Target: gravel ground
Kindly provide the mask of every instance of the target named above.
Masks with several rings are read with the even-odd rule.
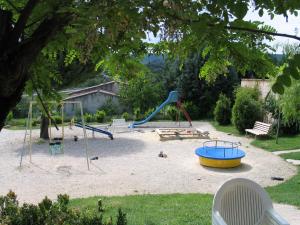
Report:
[[[241,149],[245,150],[247,156],[243,158],[241,166],[233,169],[216,169],[203,167],[199,165],[198,159],[194,152],[196,148],[202,146],[204,139],[192,139],[160,141],[158,136],[154,131],[153,127],[169,127],[174,125],[174,122],[149,123],[148,128],[140,128],[132,132],[121,132],[114,135],[115,139],[111,140],[103,134],[97,134],[92,138],[91,132],[87,131],[88,135],[88,141],[89,157],[99,156],[99,159],[91,162],[89,172],[87,168],[82,130],[74,127],[72,130],[65,128],[64,154],[50,156],[48,144],[38,140],[39,130],[33,130],[33,145],[32,164],[27,153],[23,159],[23,166],[19,168],[20,155],[25,131],[17,131],[3,130],[0,134],[0,194],[5,194],[11,189],[18,194],[20,201],[36,202],[41,200],[46,195],[54,200],[58,193],[68,193],[72,198],[99,195],[116,195],[172,193],[215,193],[218,188],[225,180],[235,177],[244,177],[255,181],[264,187],[278,184],[279,181],[274,181],[270,179],[273,175],[287,179],[296,174],[296,167],[286,162],[278,156],[249,145],[250,139],[242,137],[236,137],[217,131],[207,122],[193,122],[194,127],[210,131],[210,137],[242,143]],[[167,158],[158,157],[160,150],[167,154]],[[78,142],[73,141],[74,134],[80,138]],[[183,122],[180,126],[187,126]],[[52,129],[54,133],[59,134]]]

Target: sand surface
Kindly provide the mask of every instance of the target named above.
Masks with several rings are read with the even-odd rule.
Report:
[[[270,179],[273,175],[288,179],[296,173],[296,167],[286,162],[278,156],[254,147],[249,144],[252,139],[241,137],[237,137],[216,131],[208,122],[194,122],[194,127],[210,131],[211,137],[230,141],[241,142],[241,148],[248,154],[242,159],[243,164],[239,167],[227,170],[206,168],[199,165],[198,158],[194,153],[195,149],[202,146],[204,139],[192,139],[161,141],[153,128],[139,129],[133,132],[118,133],[114,135],[115,139],[111,140],[103,134],[96,134],[94,139],[88,131],[88,143],[89,157],[99,156],[99,159],[91,162],[89,171],[87,168],[82,129],[75,127],[71,130],[65,127],[64,155],[49,155],[49,145],[38,140],[39,130],[33,130],[32,164],[30,163],[27,148],[25,157],[23,159],[23,166],[19,169],[20,155],[22,150],[24,131],[3,130],[0,134],[0,195],[6,194],[11,189],[17,193],[21,201],[35,202],[39,201],[46,195],[54,200],[58,193],[68,193],[72,198],[99,195],[117,195],[171,193],[215,193],[218,188],[225,180],[235,177],[245,177],[253,180],[264,187],[278,184],[281,181],[274,181]],[[159,127],[173,126],[173,123],[152,123],[153,127]],[[167,158],[158,157],[160,150],[167,154]],[[80,138],[78,142],[73,141],[74,134]],[[58,131],[55,136],[60,136]]]

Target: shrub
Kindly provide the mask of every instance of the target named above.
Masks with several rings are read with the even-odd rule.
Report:
[[[32,122],[32,126],[38,126],[36,125],[40,124],[40,120],[38,119],[33,119]]]
[[[124,112],[122,115],[122,119],[123,118],[127,121],[133,118],[131,116],[128,112]]]
[[[94,116],[92,114],[86,113],[85,112],[84,117],[85,122],[89,123],[90,122],[94,122]]]
[[[7,121],[7,124],[11,126],[25,127],[26,125],[26,120],[28,119],[12,119],[9,121]]]
[[[98,110],[95,115],[95,117],[96,121],[100,123],[104,122],[104,120],[106,116],[106,112],[103,110]]]
[[[178,113],[178,110],[175,106],[169,105],[165,107],[167,108],[166,109],[167,117],[171,120],[175,121]]]
[[[136,107],[138,108],[134,108],[134,120],[139,120],[143,119],[143,114],[141,112],[140,108]]]
[[[106,114],[112,116],[118,114],[120,110],[119,108],[120,108],[117,104],[113,102],[112,98],[109,98],[101,107],[99,110],[101,110],[105,111]]]
[[[115,224],[111,221],[114,221],[111,219],[107,222],[103,222],[103,211],[92,212],[87,210],[81,211],[69,207],[69,197],[66,195],[58,195],[58,199],[57,202],[53,202],[46,197],[37,205],[29,204],[25,203],[21,206],[20,206],[15,193],[11,191],[5,196],[0,196],[0,207],[1,211],[0,216],[0,224],[11,225],[35,224],[38,225],[46,224],[50,225],[63,224],[90,225],[114,225],[112,224],[121,225],[126,225],[127,223],[126,215],[120,208],[118,214]]]
[[[226,125],[230,124],[231,116],[231,104],[230,99],[225,96],[227,95],[221,94],[220,94],[214,110],[214,119],[221,125]]]
[[[62,124],[62,117],[58,115],[54,115],[53,117],[52,115],[52,118],[55,122],[57,124]]]
[[[282,127],[281,131],[285,134],[294,134],[299,133],[300,129],[300,109],[299,111],[300,103],[300,81],[298,80],[292,79],[292,83],[291,86],[285,89],[284,94],[280,96],[278,102],[281,114],[281,123]]]
[[[185,102],[184,101],[183,106],[187,112],[190,116],[192,120],[199,119],[200,115],[199,111],[199,107],[194,104],[193,102],[189,101],[190,102]],[[184,115],[180,115],[183,117],[184,117]]]
[[[299,133],[300,131],[300,124],[297,122],[294,122],[290,123],[281,123],[280,128],[280,133],[286,135],[295,135]]]
[[[240,133],[244,133],[246,128],[252,128],[254,125],[255,121],[261,121],[262,119],[262,104],[259,100],[259,96],[260,95],[256,94],[257,89],[243,88],[239,88],[236,93],[236,98],[235,103],[232,110],[232,121],[235,126]]]
[[[7,116],[6,121],[11,121],[13,118],[13,114],[11,110]]]
[[[147,117],[151,115],[149,114],[151,114],[156,110],[153,108],[149,108],[146,112],[145,110],[144,117]]]

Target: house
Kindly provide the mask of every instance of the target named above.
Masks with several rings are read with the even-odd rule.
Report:
[[[114,104],[119,105],[119,82],[114,81],[110,81],[110,82],[103,83],[98,85],[80,89],[78,90],[68,92],[68,97],[65,98],[64,101],[81,101],[84,112],[93,113],[94,113],[105,104],[109,101],[110,101]],[[65,105],[65,111],[66,115],[72,115],[80,110],[76,108],[76,104],[69,104]]]

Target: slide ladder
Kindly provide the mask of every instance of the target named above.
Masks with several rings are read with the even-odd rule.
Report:
[[[112,133],[109,132],[105,130],[102,130],[102,129],[87,125],[85,125],[85,128],[88,130],[92,130],[90,131],[101,133],[106,135],[109,136],[110,139],[113,140],[113,137]],[[84,126],[80,123],[78,122],[74,124],[76,125],[74,126],[82,128]]]

